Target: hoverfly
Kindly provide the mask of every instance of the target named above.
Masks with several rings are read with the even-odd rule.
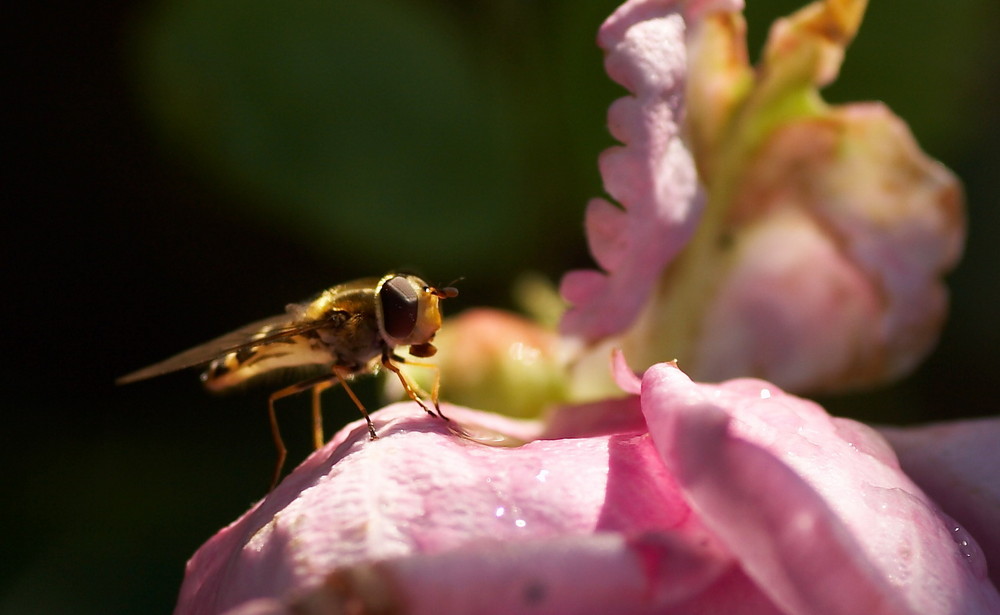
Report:
[[[256,322],[167,359],[119,378],[117,384],[126,384],[183,369],[208,364],[200,379],[209,391],[220,392],[276,369],[304,366],[322,366],[324,373],[276,391],[268,397],[268,410],[271,429],[278,456],[271,487],[276,485],[287,455],[275,415],[275,401],[312,388],[313,445],[318,449],[324,442],[319,393],[338,384],[342,386],[366,419],[371,440],[378,438],[374,426],[364,406],[348,385],[348,380],[357,375],[377,373],[383,366],[397,376],[408,396],[430,415],[446,420],[439,407],[437,376],[431,395],[433,412],[421,398],[397,365],[408,361],[394,353],[395,347],[408,346],[410,355],[420,358],[433,356],[437,350],[431,342],[441,325],[440,299],[457,297],[458,291],[454,287],[434,288],[415,275],[390,273],[380,278],[365,278],[331,287],[309,302],[287,305],[286,313]]]

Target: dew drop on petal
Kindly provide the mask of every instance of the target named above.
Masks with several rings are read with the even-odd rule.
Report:
[[[978,544],[969,532],[960,524],[944,513],[939,513],[949,531],[958,551],[973,573],[978,578],[983,579],[987,578],[987,568],[985,558]]]
[[[762,388],[759,395],[761,399],[769,399],[771,396],[771,391],[767,388]]]

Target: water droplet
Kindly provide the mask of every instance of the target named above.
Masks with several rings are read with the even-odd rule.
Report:
[[[524,528],[526,525],[526,521],[522,519],[516,519],[514,523],[515,526],[519,528]]]
[[[542,483],[546,482],[550,472],[546,469],[542,469],[536,474],[535,478],[538,482],[542,482]]]
[[[506,511],[504,507],[502,506],[498,506],[495,511],[495,515],[498,519],[504,515]]]
[[[771,391],[767,388],[762,388],[760,391],[760,398],[763,399],[769,399],[771,396]]]
[[[958,546],[961,554],[967,558],[970,558],[974,556],[974,549],[971,545],[966,532],[961,526],[952,527],[953,538]]]
[[[963,559],[977,577],[983,579],[987,577],[987,567],[985,558],[978,544],[969,532],[961,525],[949,516],[943,513],[939,513],[945,524]]]

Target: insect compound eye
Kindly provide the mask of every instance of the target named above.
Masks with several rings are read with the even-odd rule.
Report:
[[[406,339],[413,331],[416,325],[418,315],[419,301],[417,290],[413,284],[406,278],[402,276],[396,276],[385,282],[379,290],[379,299],[382,305],[383,325],[385,332],[390,336],[397,339]]]

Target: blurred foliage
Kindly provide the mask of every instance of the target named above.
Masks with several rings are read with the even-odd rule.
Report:
[[[624,92],[604,75],[595,31],[618,2],[603,0],[391,0],[285,3],[263,0],[134,0],[114,3],[24,4],[23,42],[14,40],[19,112],[10,122],[28,134],[17,142],[17,164],[35,165],[14,176],[12,219],[7,345],[19,368],[4,371],[4,425],[5,560],[0,569],[0,613],[165,613],[171,610],[187,556],[264,492],[274,456],[265,418],[266,390],[220,399],[205,397],[191,373],[115,390],[114,377],[265,315],[330,284],[400,266],[414,268],[440,284],[464,275],[454,307],[509,304],[513,280],[530,268],[555,281],[566,268],[590,265],[581,227],[586,199],[601,194],[596,155],[613,142],[604,125],[607,106]],[[997,142],[1000,83],[1000,5],[991,0],[873,0],[838,81],[825,93],[834,102],[881,99],[908,121],[921,144],[964,178],[969,198],[970,237],[965,261],[953,276],[953,312],[939,350],[915,376],[883,391],[824,401],[834,412],[870,420],[911,422],[994,412],[992,368],[1000,357],[1000,287],[996,284],[1000,147]],[[309,453],[308,400],[290,399],[279,411],[292,465]],[[755,55],[773,18],[802,5],[792,0],[748,0],[750,50]],[[328,431],[358,416],[350,401],[332,391],[326,395]],[[373,401],[375,383],[361,381],[358,393]]]
[[[362,261],[374,272],[407,265],[437,277],[497,278],[513,268],[546,267],[553,275],[581,249],[581,235],[559,231],[576,217],[586,194],[597,189],[592,155],[601,148],[603,110],[610,96],[597,97],[567,75],[600,74],[599,56],[592,43],[597,16],[584,25],[576,3],[480,3],[478,7],[401,1],[283,3],[271,0],[176,0],[150,9],[136,40],[137,73],[150,111],[164,139],[242,196],[248,211],[337,261]],[[546,21],[586,28],[550,37]]]

